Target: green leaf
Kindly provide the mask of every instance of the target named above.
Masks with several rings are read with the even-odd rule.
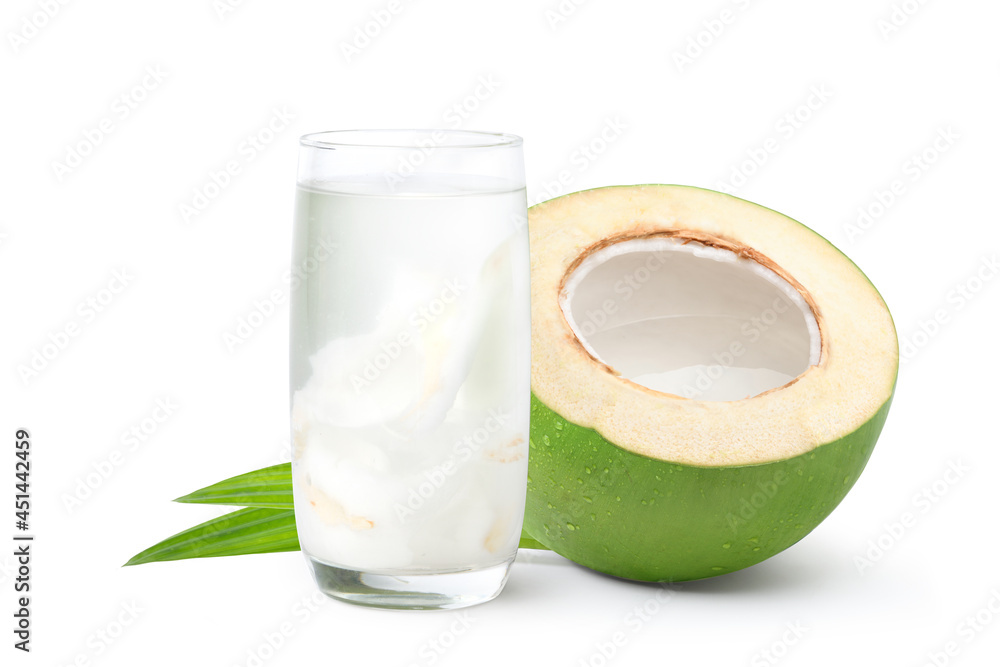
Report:
[[[189,503],[231,505],[250,507],[262,507],[280,509],[293,509],[291,470],[291,463],[284,463],[233,477],[178,498],[174,502]]]
[[[149,548],[133,557],[124,565],[129,566],[161,561],[291,551],[300,550],[293,511],[267,508],[248,508],[227,514],[179,533]]]
[[[247,508],[214,519],[177,534],[134,556],[126,565],[135,565],[153,562],[197,558],[291,551],[299,550],[293,507],[290,463],[284,463],[233,477],[178,498],[175,502],[247,506]],[[518,548],[549,550],[523,531]]]
[[[524,549],[549,550],[549,548],[543,545],[522,530],[518,549]]]

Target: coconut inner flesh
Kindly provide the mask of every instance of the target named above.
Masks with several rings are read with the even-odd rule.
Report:
[[[732,401],[746,399],[785,385],[821,361],[821,336],[815,315],[801,293],[777,273],[758,262],[725,249],[674,236],[625,240],[596,250],[579,263],[565,281],[559,301],[566,319],[587,353],[625,378],[650,389],[690,399],[709,401]]]

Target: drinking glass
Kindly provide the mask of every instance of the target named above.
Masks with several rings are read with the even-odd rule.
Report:
[[[407,609],[457,608],[493,599],[503,588],[519,542],[527,480],[530,352],[529,267],[523,163],[520,138],[510,134],[436,130],[345,130],[311,134],[301,137],[294,222],[291,315],[291,415],[295,517],[301,546],[320,589],[331,597],[358,604]]]

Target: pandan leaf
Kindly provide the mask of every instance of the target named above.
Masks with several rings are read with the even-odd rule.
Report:
[[[292,551],[299,550],[293,507],[290,463],[284,463],[233,477],[178,498],[175,502],[206,504],[237,505],[245,508],[206,522],[166,539],[133,557],[126,565],[135,565],[153,562],[198,558]],[[519,548],[548,550],[547,548],[522,531]]]
[[[188,503],[231,505],[249,507],[262,507],[278,509],[293,509],[291,470],[290,463],[284,463],[233,477],[201,489],[176,499],[175,502]]]
[[[198,558],[292,551],[299,550],[299,545],[293,511],[267,508],[248,508],[236,511],[198,525],[166,539],[136,555],[124,565],[129,566],[154,562]]]
[[[550,550],[549,548],[543,545],[522,530],[518,549]]]

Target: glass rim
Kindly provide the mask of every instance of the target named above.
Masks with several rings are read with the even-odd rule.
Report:
[[[301,146],[324,149],[351,148],[382,149],[424,149],[431,147],[435,149],[462,149],[516,147],[522,145],[523,139],[518,135],[500,132],[434,128],[430,129],[352,129],[320,131],[301,135],[298,142]],[[378,135],[400,137],[400,141],[380,142],[358,140],[364,137],[373,137]],[[437,139],[438,134],[452,138],[463,137],[469,142],[455,143],[446,143],[441,139]],[[418,143],[414,140],[406,141],[401,138],[407,136],[419,138],[430,138],[432,143],[428,146],[426,142]],[[343,140],[337,139],[344,136]]]

